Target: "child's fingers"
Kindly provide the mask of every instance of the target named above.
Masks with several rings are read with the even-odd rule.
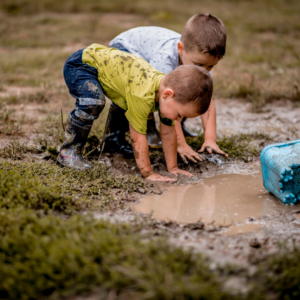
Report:
[[[209,146],[207,146],[206,145],[205,150],[210,154],[214,153],[212,152],[215,151],[214,149]]]
[[[208,146],[205,148],[211,148],[212,152],[223,155],[226,157],[228,157],[228,154],[227,154],[220,149],[215,149]]]
[[[194,157],[199,161],[204,161],[205,160],[204,157],[199,154],[200,153],[195,152],[195,156]]]
[[[197,160],[191,155],[187,155],[187,158],[192,161],[192,162],[197,163]]]
[[[164,181],[168,182],[172,182],[176,181],[176,180],[168,177],[164,177]]]
[[[186,159],[188,159],[194,162],[195,163],[197,163],[197,161],[204,161],[204,159],[201,155],[196,152],[191,153],[193,154],[188,153],[186,154],[180,154],[181,157],[185,164],[188,164],[188,160]]]
[[[158,174],[154,173],[155,174],[152,174],[144,179],[152,181],[158,181],[167,182],[171,181],[173,182],[177,180],[171,178],[162,176]]]
[[[193,174],[183,170],[178,169],[176,170],[171,172],[171,174],[173,174],[177,176],[178,176],[179,173],[186,176],[191,177],[193,176]]]
[[[188,164],[188,161],[186,157],[184,156],[186,155],[180,154],[180,156],[185,164]]]
[[[228,154],[227,154],[221,150],[219,148],[218,150],[214,150],[214,152],[225,156],[226,157],[228,157]]]
[[[180,171],[180,173],[186,176],[191,177],[193,176],[193,174],[186,171]]]

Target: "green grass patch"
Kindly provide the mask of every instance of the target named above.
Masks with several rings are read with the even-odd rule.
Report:
[[[138,299],[148,298],[153,299],[242,299],[238,296],[232,297],[229,293],[223,292],[214,272],[210,271],[208,261],[200,255],[192,255],[191,251],[184,251],[169,245],[164,238],[148,240],[148,235],[141,236],[135,229],[127,225],[114,225],[105,221],[97,221],[91,217],[78,215],[66,220],[52,216],[38,216],[31,210],[16,213],[0,210],[0,297],[12,299],[39,299],[50,295],[52,300],[64,296],[69,296],[91,291],[100,286],[103,299],[108,297],[109,292],[119,295],[128,296]]]
[[[259,282],[267,289],[273,294],[277,295],[278,299],[298,299],[300,296],[300,253],[299,248],[295,247],[292,251],[285,249],[279,254],[269,256],[264,259],[257,264],[258,270],[252,280]]]
[[[58,299],[94,291],[104,299],[113,293],[117,298],[150,299],[200,299],[227,300],[298,299],[300,293],[299,268],[299,251],[296,247],[291,251],[286,250],[279,254],[269,256],[261,260],[252,260],[251,264],[257,268],[250,276],[247,269],[230,265],[210,269],[211,261],[200,254],[196,254],[191,251],[170,245],[165,234],[158,238],[153,236],[153,228],[158,234],[155,221],[145,220],[136,220],[129,224],[112,224],[107,221],[98,220],[90,215],[74,214],[75,211],[82,211],[84,203],[75,201],[71,196],[65,196],[56,191],[50,180],[39,180],[47,173],[46,169],[38,168],[32,170],[29,165],[1,162],[0,183],[0,299],[39,299],[43,298]],[[246,277],[249,291],[243,295],[222,289],[223,281],[231,276]],[[62,213],[58,216],[51,213],[53,210]]]
[[[27,179],[19,170],[14,169],[9,171],[0,170],[0,209],[16,209],[21,208],[47,211],[52,210],[61,211],[65,213],[70,213],[71,210],[81,210],[88,205],[81,205],[81,202],[75,201],[69,196],[65,196],[58,192],[55,183],[49,184],[47,186],[43,184],[36,178]]]
[[[144,187],[144,183],[139,176],[129,176],[115,175],[109,171],[107,167],[101,164],[95,162],[92,169],[86,172],[81,172],[74,170],[60,167],[55,165],[50,161],[41,163],[39,162],[33,162],[4,160],[0,160],[0,170],[14,172],[15,174],[19,173],[24,180],[32,180],[43,185],[50,187],[53,193],[64,195],[72,197],[73,201],[86,202],[90,210],[101,210],[114,207],[123,208],[123,201],[119,202],[115,201],[114,192],[115,188],[123,195],[123,199],[126,199],[127,195],[138,190],[140,187]]]
[[[129,295],[139,298],[150,294],[152,299],[179,299],[191,298],[230,299],[230,295],[221,290],[221,284],[210,270],[208,261],[200,255],[192,255],[191,251],[184,251],[168,244],[166,238],[150,239],[151,233],[142,235],[137,233],[145,227],[141,223],[136,226],[113,224],[106,221],[99,221],[88,215],[74,215],[69,218],[61,218],[50,213],[54,210],[66,214],[86,209],[88,203],[76,200],[74,190],[72,196],[64,196],[58,186],[62,179],[51,172],[51,166],[47,165],[43,169],[42,164],[34,166],[30,164],[13,164],[1,161],[0,181],[0,299],[39,299],[50,295],[52,299],[88,292],[100,287],[102,296],[111,292]],[[91,173],[79,176],[81,181],[85,177],[90,178]],[[119,187],[125,183],[120,181]],[[51,181],[51,177],[57,179]]]

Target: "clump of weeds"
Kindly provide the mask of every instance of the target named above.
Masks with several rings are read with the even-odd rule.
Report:
[[[9,135],[23,135],[24,133],[21,126],[21,122],[19,122],[23,120],[16,120],[12,115],[13,110],[12,110],[9,108],[7,108],[6,112],[0,113],[0,134]]]
[[[35,153],[38,151],[32,146],[27,146],[27,144],[16,141],[12,142],[2,148],[0,148],[0,157],[6,159],[17,160],[21,160],[25,158],[27,153]]]

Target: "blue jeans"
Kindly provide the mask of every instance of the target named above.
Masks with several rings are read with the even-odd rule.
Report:
[[[70,114],[69,120],[74,126],[86,129],[86,130],[90,129],[94,120],[98,118],[105,105],[105,99],[103,90],[99,82],[97,69],[90,66],[82,62],[82,57],[83,49],[72,54],[67,60],[64,66],[63,72],[65,81],[69,89],[70,94],[76,99],[76,108]]]

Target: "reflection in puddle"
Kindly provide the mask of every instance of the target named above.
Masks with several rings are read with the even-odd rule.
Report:
[[[262,178],[260,173],[245,175],[235,174],[219,175],[206,179],[195,185],[189,185],[172,187],[162,196],[154,195],[143,198],[137,205],[133,206],[134,210],[144,213],[148,213],[153,212],[153,217],[159,219],[175,221],[181,223],[193,223],[200,220],[205,223],[209,223],[214,222],[214,224],[227,226],[236,223],[241,223],[240,226],[231,226],[227,234],[234,234],[257,230],[260,228],[260,224],[248,224],[244,222],[251,217],[256,217],[280,211],[289,211],[293,207],[286,206],[265,190],[262,183]]]

